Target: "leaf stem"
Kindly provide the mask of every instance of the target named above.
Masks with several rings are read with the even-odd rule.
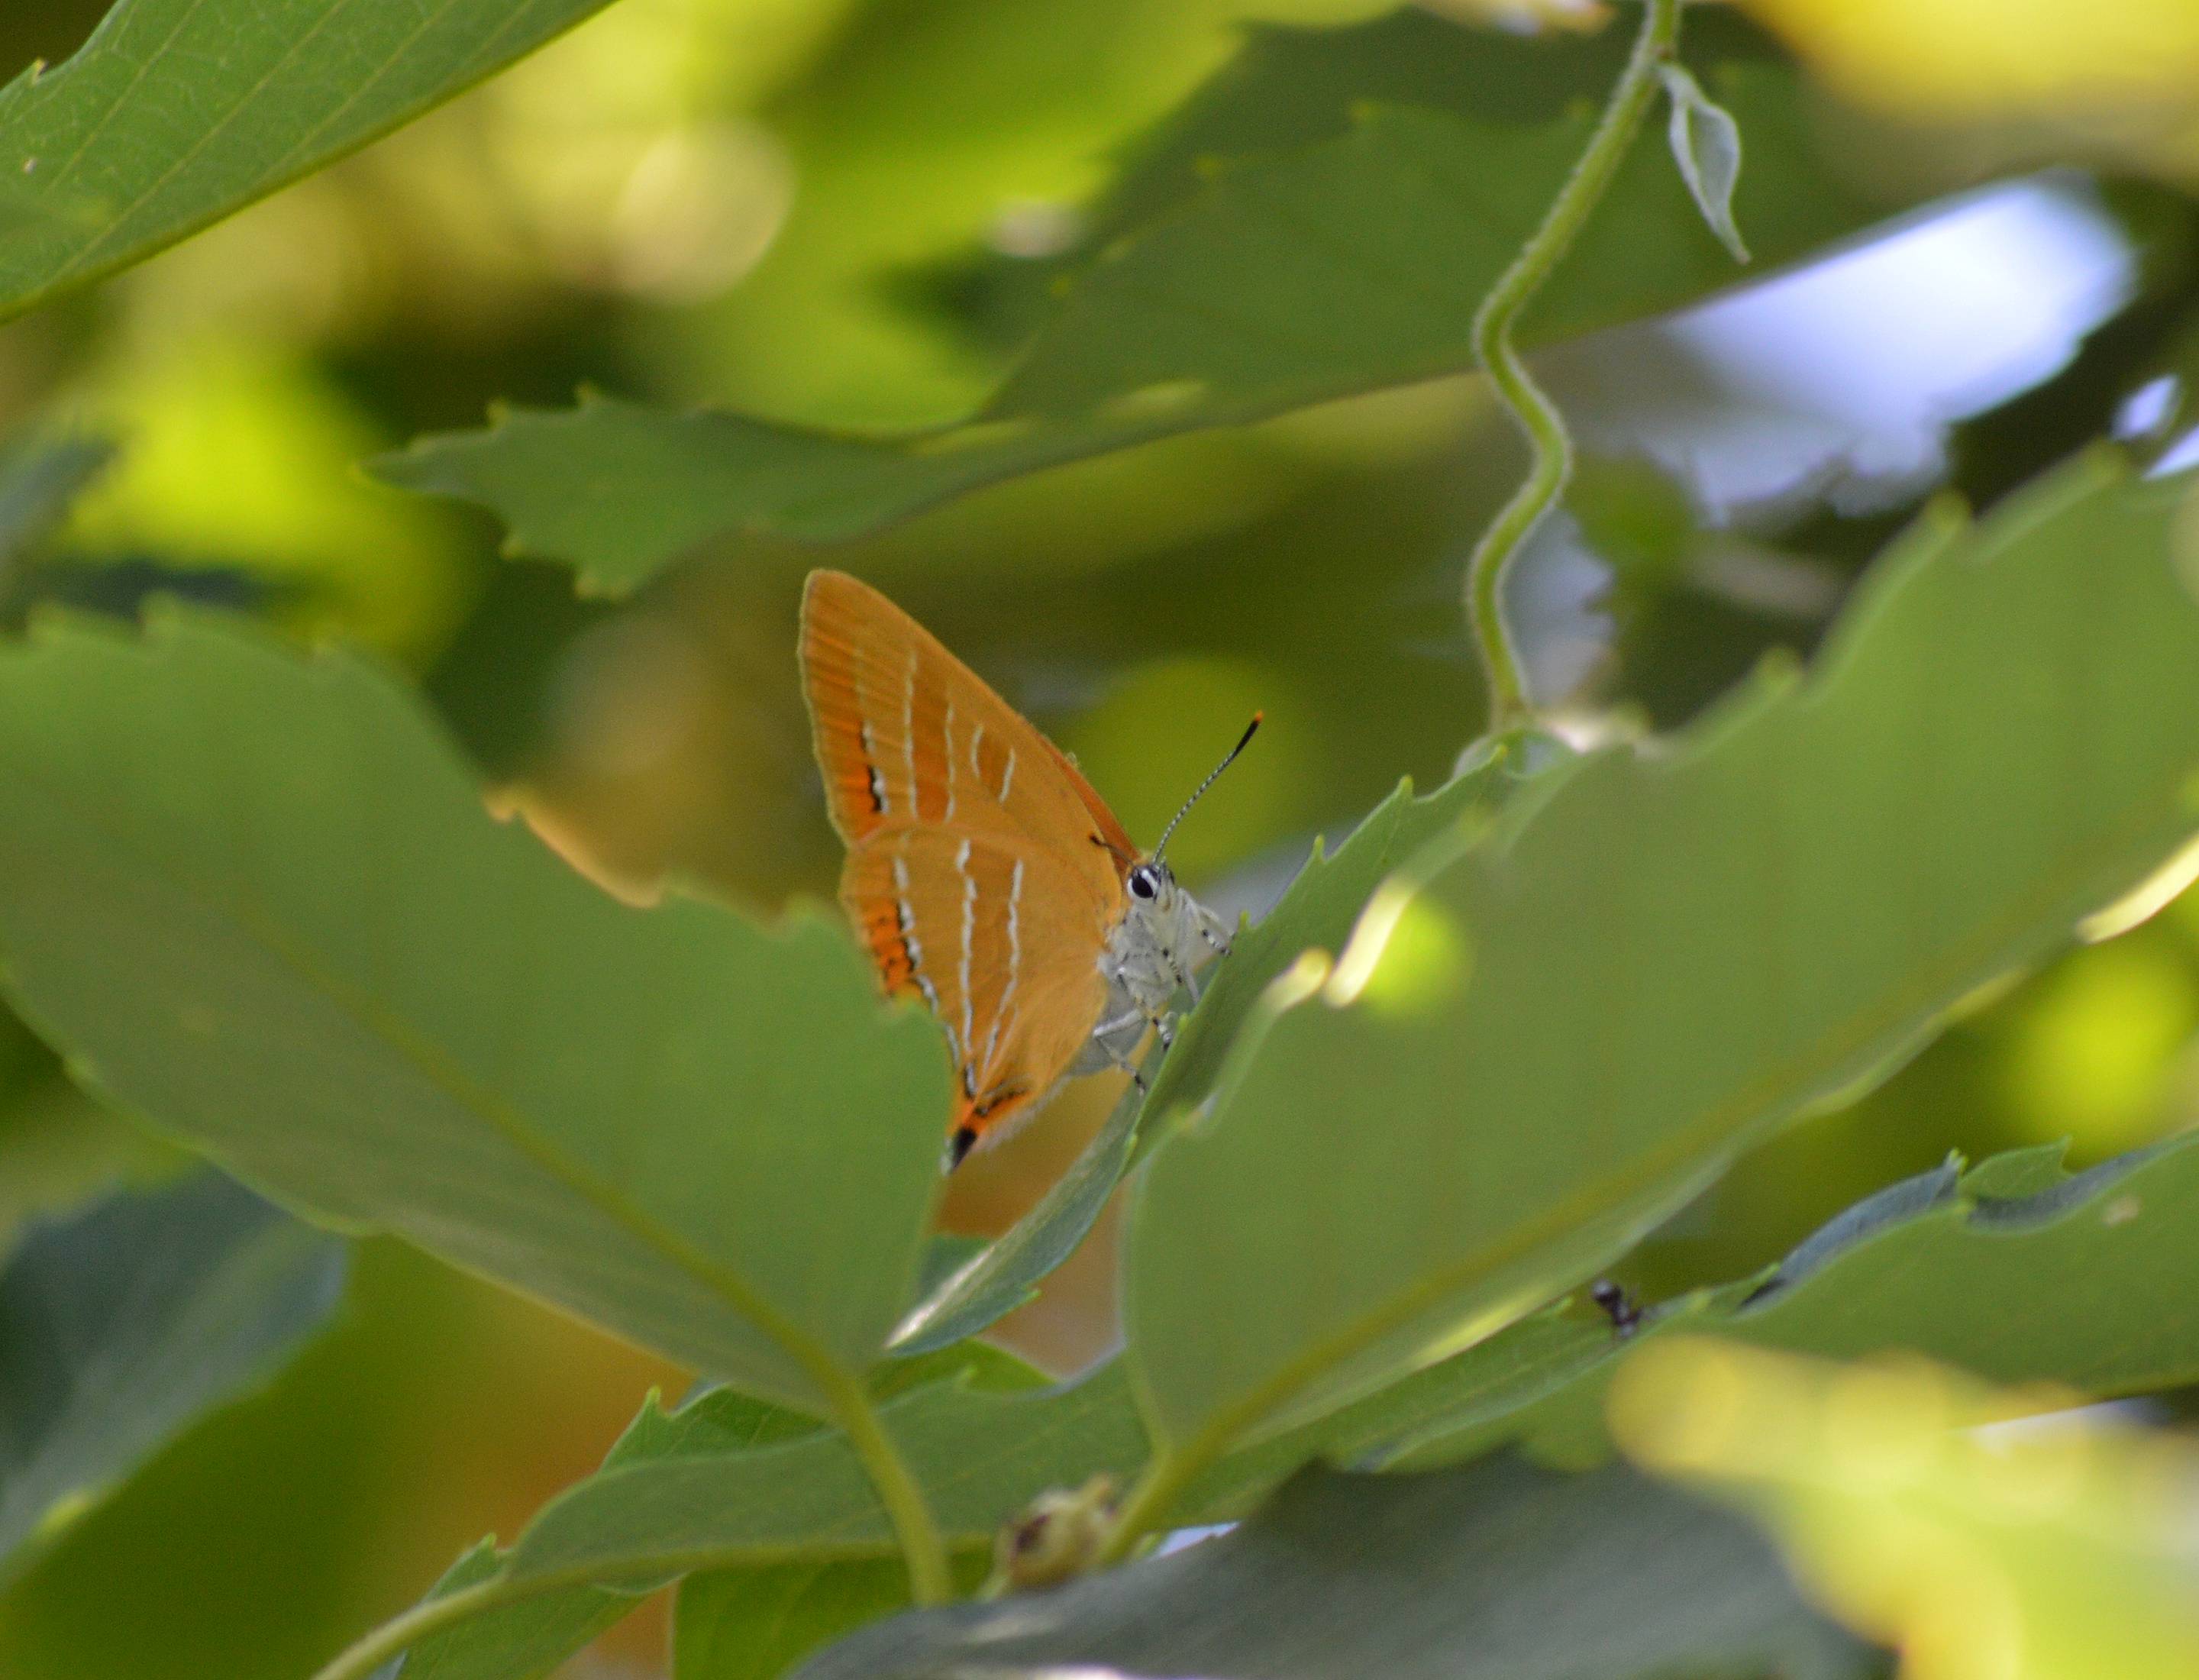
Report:
[[[826,1394],[852,1449],[862,1462],[899,1540],[908,1572],[912,1601],[919,1607],[946,1604],[954,1597],[954,1584],[945,1543],[928,1499],[883,1426],[870,1397],[860,1381],[839,1373],[842,1391]]]
[[[1180,1454],[1164,1445],[1158,1447],[1121,1507],[1094,1558],[1095,1566],[1111,1566],[1127,1560],[1129,1554],[1146,1536],[1158,1530],[1193,1475],[1204,1467],[1199,1454]]]
[[[870,1397],[859,1381],[845,1375],[825,1393],[852,1450],[864,1466],[891,1524],[909,1574],[912,1599],[919,1607],[943,1604],[954,1597],[954,1583],[946,1543],[926,1498],[884,1428]],[[512,1580],[499,1577],[421,1602],[372,1630],[317,1671],[312,1680],[368,1680],[381,1665],[423,1641],[462,1623],[545,1593],[600,1584],[591,1572],[584,1570]],[[679,1554],[656,1560],[664,1568],[681,1573],[713,1566],[709,1556]],[[736,1549],[725,1556],[721,1567],[737,1565],[744,1555]]]
[[[538,1137],[522,1112],[496,1091],[482,1085],[427,1037],[290,942],[278,928],[241,911],[238,917],[260,945],[322,994],[362,1021],[434,1083],[580,1199],[714,1292],[781,1349],[801,1370],[847,1436],[878,1492],[907,1559],[913,1599],[920,1605],[944,1602],[952,1596],[952,1578],[943,1542],[927,1501],[879,1421],[868,1391],[831,1350],[759,1294],[739,1273],[630,1200],[620,1188]],[[396,1627],[428,1606],[423,1604],[387,1626]],[[331,1667],[329,1680],[350,1671]]]
[[[1469,624],[1480,651],[1490,695],[1487,731],[1493,733],[1521,720],[1531,709],[1521,667],[1502,615],[1502,588],[1510,561],[1562,493],[1572,475],[1574,447],[1560,412],[1530,375],[1511,340],[1512,327],[1565,254],[1613,179],[1659,89],[1658,67],[1675,56],[1683,0],[1645,0],[1643,21],[1632,55],[1584,153],[1538,227],[1477,309],[1472,331],[1476,358],[1530,442],[1530,473],[1479,540],[1468,562],[1466,604]]]
[[[895,1535],[908,1573],[912,1601],[921,1607],[947,1603],[954,1595],[953,1576],[944,1538],[923,1491],[884,1428],[862,1383],[824,1359],[813,1365],[811,1374],[872,1485]],[[568,1586],[592,1584],[592,1578],[584,1572],[569,1578],[552,1576],[514,1582],[498,1578],[419,1603],[371,1630],[318,1671],[313,1680],[367,1680],[382,1664],[437,1633],[512,1602]],[[666,1561],[684,1572],[707,1566],[691,1557]]]
[[[423,1601],[368,1632],[318,1671],[313,1680],[369,1680],[378,1668],[428,1637],[499,1607],[507,1598],[506,1584],[496,1578]]]
[[[1613,178],[1659,87],[1659,68],[1676,57],[1683,0],[1645,0],[1643,21],[1632,53],[1586,149],[1540,225],[1478,308],[1472,329],[1477,358],[1531,444],[1530,474],[1479,540],[1467,565],[1467,604],[1468,621],[1482,656],[1490,691],[1489,734],[1520,722],[1531,711],[1520,666],[1502,618],[1501,591],[1508,563],[1560,497],[1571,476],[1574,449],[1560,414],[1530,375],[1511,340],[1512,327],[1565,254]],[[1215,1422],[1183,1446],[1158,1451],[1124,1503],[1096,1557],[1103,1566],[1123,1562],[1146,1535],[1161,1528],[1183,1490],[1226,1450],[1232,1438],[1296,1385],[1296,1373],[1252,1403]]]

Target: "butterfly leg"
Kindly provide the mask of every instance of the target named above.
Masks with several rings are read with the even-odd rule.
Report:
[[[1138,1042],[1141,1041],[1148,1018],[1134,1006],[1100,1022],[1094,1028],[1085,1053],[1071,1068],[1071,1073],[1118,1068],[1128,1072],[1134,1087],[1143,1094],[1148,1085],[1133,1055]],[[1136,1028],[1137,1033],[1127,1044],[1120,1038],[1125,1029]]]
[[[1172,1045],[1174,1032],[1172,1022],[1168,1017],[1134,1006],[1111,1019],[1102,1022],[1094,1029],[1094,1038],[1101,1043],[1115,1065],[1131,1066],[1128,1051],[1117,1048],[1113,1035],[1133,1025],[1151,1029],[1156,1032],[1164,1050]]]
[[[1180,960],[1176,948],[1164,947],[1158,952],[1158,971],[1156,977],[1170,994],[1178,989],[1187,992],[1194,1006],[1200,997],[1200,987],[1188,952]],[[1211,937],[1202,919],[1194,917],[1190,925],[1203,936]],[[1189,930],[1179,928],[1176,936],[1181,942],[1188,939]]]
[[[1135,1053],[1142,1042],[1150,1019],[1147,1014],[1123,983],[1112,966],[1106,969],[1109,989],[1105,1006],[1099,1021],[1094,1026],[1083,1050],[1068,1070],[1073,1075],[1119,1068],[1136,1073]]]
[[[1228,925],[1202,905],[1198,909],[1197,926],[1201,937],[1217,955],[1227,956],[1232,949]]]

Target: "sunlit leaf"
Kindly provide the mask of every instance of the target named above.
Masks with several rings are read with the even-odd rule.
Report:
[[[593,588],[622,591],[714,534],[744,532],[846,539],[982,484],[1172,433],[1248,421],[1323,400],[1472,367],[1472,314],[1578,157],[1618,63],[1611,43],[1480,35],[1423,19],[1379,21],[1333,38],[1385,61],[1403,56],[1396,44],[1365,51],[1364,32],[1393,31],[1433,62],[1402,84],[1414,103],[1372,104],[1360,88],[1336,126],[1296,147],[1249,148],[1204,172],[1187,196],[1129,228],[1076,271],[995,396],[964,425],[888,438],[825,433],[721,411],[677,414],[594,397],[571,411],[511,411],[488,431],[429,439],[375,468],[392,483],[481,502],[510,526],[514,551],[574,561]],[[1731,263],[1695,214],[1668,160],[1643,147],[1629,157],[1605,205],[1522,326],[1523,340],[1547,341],[1678,306],[1731,280]],[[1713,84],[1750,136],[1752,164],[1741,207],[1765,260],[1783,263],[1858,230],[1879,213],[1820,163],[1792,72],[1714,27],[1704,44],[1729,72]],[[1295,98],[1298,55],[1260,61],[1289,66],[1273,96]],[[1305,56],[1330,41],[1313,33]]]
[[[1980,12],[1966,0],[1745,0],[1750,11],[1776,29],[1854,96],[1940,120],[2014,111],[2081,111],[2105,101],[2129,110],[2187,97],[2199,69],[2199,15],[2184,0],[2101,0],[2085,7],[2031,0]]]
[[[1869,1673],[1878,1660],[1841,1636],[1798,1597],[1771,1550],[1737,1521],[1619,1467],[1572,1478],[1503,1459],[1461,1472],[1379,1479],[1309,1472],[1240,1529],[1170,1555],[1047,1592],[905,1616],[855,1636],[800,1670],[801,1680],[907,1680],[964,1672],[1018,1680],[1076,1673],[1283,1680],[1380,1674],[1386,1680],[1639,1680],[1679,1672],[1777,1672],[1794,1680]]]
[[[943,1047],[925,1022],[880,1007],[868,967],[837,923],[802,917],[773,932],[695,900],[635,911],[582,881],[522,827],[492,820],[452,748],[397,683],[347,656],[305,656],[237,628],[172,616],[138,639],[64,624],[0,656],[0,941],[20,1001],[92,1086],[323,1222],[401,1232],[435,1253],[561,1304],[685,1363],[812,1411],[873,1361],[913,1291],[932,1196],[946,1083]]]
[[[300,1225],[231,1181],[207,1173],[160,1190],[120,1193],[73,1216],[33,1226],[0,1276],[0,1581],[20,1571],[38,1550],[202,1415],[263,1383],[326,1322],[341,1292],[347,1263],[343,1245]]]
[[[1606,1263],[1715,1177],[1741,1149],[1820,1101],[1882,1074],[1972,989],[2064,942],[2077,920],[2142,881],[2199,826],[2199,611],[2167,562],[2182,485],[2135,482],[2103,455],[2074,464],[1974,527],[1938,515],[1886,558],[1806,683],[1770,673],[1671,746],[1604,750],[1549,779],[1554,788],[1444,867],[1393,919],[1362,928],[1329,976],[1300,976],[1238,1041],[1210,1120],[1171,1138],[1140,1183],[1127,1240],[1129,1354],[1158,1432],[1193,1464],[1245,1432],[1327,1405],[1490,1334]]]
[[[2147,1432],[2094,1416],[2007,1422],[2039,1409],[2044,1396],[1988,1391],[1917,1361],[1881,1361],[1845,1368],[1691,1338],[1644,1353],[1613,1393],[1613,1431],[1638,1462],[1759,1514],[1779,1538],[1811,1596],[1857,1630],[1902,1652],[1901,1673],[1916,1680],[1965,1680],[1985,1672],[2012,1680],[2173,1680],[2199,1670],[2199,1596],[2196,1598],[2188,1491],[2199,1483],[2199,1453],[2186,1437]]]
[[[429,11],[358,0],[119,0],[88,43],[61,66],[27,70],[0,92],[0,177],[46,214],[0,241],[0,320],[122,268],[430,109],[599,9],[604,0],[448,0]]]

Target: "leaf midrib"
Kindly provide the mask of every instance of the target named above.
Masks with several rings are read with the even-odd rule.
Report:
[[[2162,812],[2149,808],[2115,829],[2115,840],[2073,861],[2012,912],[1990,923],[1896,994],[1897,1003],[1858,1012],[1834,1049],[1829,1033],[1807,1052],[1765,1073],[1621,1171],[1573,1193],[1495,1244],[1428,1275],[1421,1283],[1318,1344],[1234,1403],[1221,1409],[1173,1455],[1193,1472],[1219,1458],[1229,1444],[1320,1376],[1432,1310],[1445,1296],[1499,1273],[1548,1241],[1622,1207],[1626,1200],[1683,1167],[1689,1157],[1745,1129],[1750,1118],[1774,1111],[1777,1094],[1819,1084],[1909,1021],[1928,1014],[1961,980],[2044,919],[2048,907],[2075,899],[2086,879],[2104,871],[2109,861],[2138,850],[2148,833],[2167,825]],[[1138,1362],[1129,1372],[1146,1416],[1166,1416]]]
[[[724,1301],[780,1348],[820,1390],[820,1399],[843,1386],[849,1379],[829,1350],[756,1294],[740,1275],[638,1205],[593,1169],[557,1147],[530,1123],[526,1112],[471,1075],[429,1035],[413,1031],[403,1018],[286,936],[281,921],[242,893],[219,892],[172,859],[149,860],[137,844],[115,832],[34,769],[19,764],[15,772],[17,783],[32,786],[145,880],[168,881],[172,892],[234,924],[251,942],[357,1024],[458,1108],[500,1135],[515,1151],[645,1247],[657,1252]]]

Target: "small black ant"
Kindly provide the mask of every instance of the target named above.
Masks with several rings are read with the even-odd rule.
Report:
[[[1617,1336],[1623,1339],[1630,1335],[1642,1322],[1644,1309],[1632,1292],[1608,1279],[1596,1280],[1589,1290],[1589,1298],[1608,1318]]]

